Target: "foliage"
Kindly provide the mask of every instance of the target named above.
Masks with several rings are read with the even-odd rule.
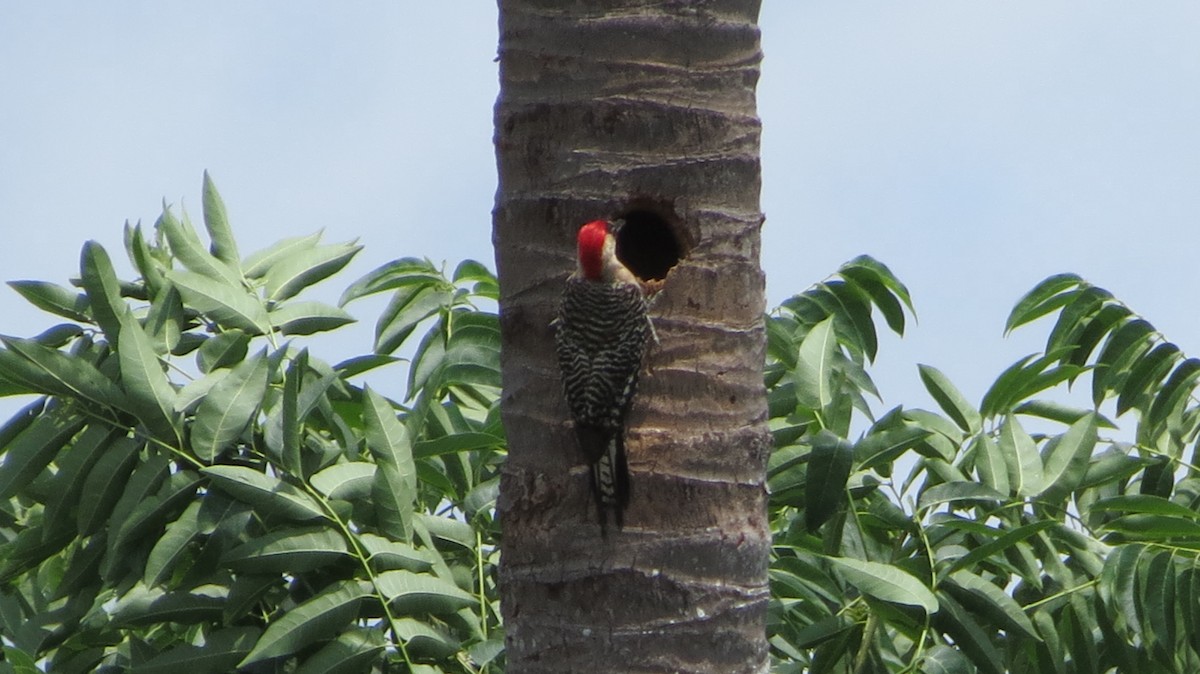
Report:
[[[900,335],[909,293],[882,264],[860,257],[826,280],[786,302],[768,321],[770,339],[767,375],[776,448],[769,469],[773,531],[771,640],[777,672],[1187,672],[1200,670],[1198,555],[1200,548],[1200,474],[1195,457],[1200,426],[1200,406],[1194,404],[1200,361],[1189,358],[1111,294],[1071,274],[1047,278],[1017,303],[1006,324],[1009,331],[1046,316],[1056,316],[1043,352],[1024,357],[1000,374],[976,407],[935,367],[919,365],[920,378],[939,410],[895,408],[874,419],[865,398],[878,395],[862,367],[875,357],[874,310]],[[1045,396],[1082,378],[1091,378],[1091,406],[1077,409]],[[1132,442],[1124,441],[1104,411],[1113,408],[1117,419],[1132,419]],[[868,428],[851,438],[854,412]]]
[[[126,250],[139,278],[122,281],[99,243],[84,245],[77,289],[34,280],[9,283],[25,299],[66,321],[31,339],[0,337],[0,394],[41,396],[0,428],[0,672],[166,671],[427,672],[501,671],[503,641],[495,591],[497,472],[506,447],[498,416],[499,378],[495,277],[481,264],[465,261],[449,276],[424,259],[397,259],[349,285],[338,307],[307,299],[308,288],[340,271],[360,249],[354,243],[323,245],[318,234],[290,239],[241,258],[216,189],[205,176],[203,205],[208,247],[188,220],[167,209],[151,230],[126,226]],[[779,672],[1179,672],[1200,670],[1200,538],[1199,409],[1194,396],[1200,366],[1109,293],[1069,274],[1049,278],[1017,302],[1006,329],[1054,317],[1045,349],[1008,367],[975,406],[936,368],[922,364],[917,373],[939,409],[894,408],[876,416],[869,399],[880,397],[866,370],[878,354],[877,318],[900,335],[913,308],[908,291],[884,265],[864,255],[768,315],[766,381],[775,444],[768,475],[773,532],[770,627],[773,665]],[[391,295],[375,327],[374,353],[329,366],[300,346],[303,336],[338,329],[353,320],[342,306],[377,292]],[[404,400],[394,401],[351,380],[397,361],[396,351],[409,353]],[[1056,401],[1054,390],[1090,380],[1091,404],[1079,409]],[[1123,436],[1113,420],[1131,420]]]
[[[498,417],[498,327],[495,313],[481,309],[496,298],[496,279],[480,264],[466,261],[448,278],[427,260],[403,259],[384,266],[349,287],[341,304],[377,292],[393,293],[378,327],[374,353],[330,366],[299,345],[303,336],[338,328],[354,320],[341,308],[302,297],[308,288],[341,270],[361,248],[353,243],[321,244],[320,233],[286,240],[241,258],[218,193],[206,174],[202,190],[206,247],[185,213],[180,219],[167,206],[151,230],[126,225],[125,245],[138,280],[119,280],[107,251],[95,241],[84,244],[78,289],[35,280],[9,284],[39,308],[68,320],[31,339],[0,337],[0,393],[41,395],[0,429],[0,631],[4,635],[2,671],[155,671],[360,672],[402,661],[410,671],[478,672],[495,660],[502,647],[494,579],[496,529],[493,508],[504,440]],[[402,405],[350,379],[399,359],[391,355],[419,335]]]

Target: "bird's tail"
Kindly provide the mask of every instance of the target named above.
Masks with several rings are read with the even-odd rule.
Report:
[[[630,494],[630,479],[626,457],[623,434],[618,432],[609,437],[604,453],[592,464],[592,476],[593,490],[597,505],[602,532],[606,528],[608,511],[612,511],[618,529],[623,526],[623,513],[629,502]]]

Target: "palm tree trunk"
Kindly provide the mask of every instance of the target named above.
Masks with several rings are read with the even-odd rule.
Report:
[[[500,578],[509,672],[766,672],[765,624],[770,533],[766,522],[764,476],[770,446],[762,372],[765,350],[763,276],[759,267],[760,124],[754,106],[759,63],[758,0],[713,0],[699,2],[499,0],[501,92],[495,118],[499,187],[494,215],[494,236],[501,289],[503,416],[510,448],[501,486],[502,556]],[[602,538],[588,490],[588,475],[562,399],[549,326],[566,276],[573,268],[575,230],[586,220],[646,211],[666,222],[682,252],[652,310],[659,343],[652,344],[629,422],[627,440],[633,492],[623,528]]]

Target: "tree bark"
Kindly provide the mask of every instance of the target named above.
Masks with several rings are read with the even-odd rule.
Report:
[[[761,57],[757,24],[759,0],[592,1],[500,0],[500,92],[495,118],[499,187],[494,215],[494,237],[501,290],[503,417],[510,448],[501,483],[502,552],[500,578],[509,672],[767,672],[765,625],[770,534],[766,518],[765,466],[770,447],[764,386],[764,281],[760,267],[760,128],[754,97]],[[602,537],[590,496],[586,464],[577,446],[562,393],[549,328],[566,277],[574,268],[574,237],[582,222],[634,212],[660,217],[674,236],[682,257],[666,276],[652,309],[659,344],[651,344],[626,434],[633,493],[623,528]],[[631,244],[652,248],[664,243],[652,240]],[[654,257],[663,250],[632,251]]]

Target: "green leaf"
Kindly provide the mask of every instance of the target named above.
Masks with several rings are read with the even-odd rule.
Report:
[[[70,356],[55,349],[51,349],[31,340],[0,336],[0,340],[12,353],[19,354],[32,365],[31,375],[39,378],[45,393],[64,393],[68,396],[109,408],[113,407],[128,411],[130,404],[121,389],[87,360]]]
[[[1098,426],[1113,429],[1117,428],[1112,421],[1090,409],[1079,408],[1048,400],[1035,399],[1023,403],[1013,409],[1013,413],[1055,421],[1069,426],[1085,416],[1093,415]]]
[[[405,648],[410,657],[426,660],[436,660],[448,658],[460,650],[461,644],[446,631],[412,618],[401,618],[394,623],[397,636],[405,643]]]
[[[1004,456],[998,446],[988,434],[980,434],[973,443],[974,466],[982,483],[1001,494],[1008,495],[1012,493],[1011,484],[1009,480],[1008,466]]]
[[[192,674],[223,674],[234,670],[237,664],[248,652],[261,633],[257,627],[231,627],[206,634],[200,644],[183,643],[168,649],[156,656],[136,666],[134,670],[140,674],[177,674],[182,671]]]
[[[1171,373],[1166,382],[1154,396],[1147,419],[1148,425],[1153,428],[1161,424],[1171,412],[1176,409],[1179,404],[1189,398],[1195,390],[1196,381],[1200,376],[1200,359],[1190,358],[1180,363]]]
[[[196,359],[200,371],[207,374],[217,369],[233,366],[244,361],[248,352],[248,347],[251,340],[250,336],[238,329],[231,329],[207,338],[197,351]]]
[[[303,421],[300,416],[299,400],[301,387],[305,372],[309,369],[307,348],[297,354],[289,364],[285,373],[280,418],[281,453],[283,466],[295,475],[304,475],[304,469],[301,450],[304,433]]]
[[[125,245],[130,259],[140,273],[150,295],[154,296],[160,293],[164,285],[163,269],[164,264],[157,259],[147,243],[140,222],[131,228],[127,220],[125,226]]]
[[[967,657],[959,649],[943,644],[937,644],[925,653],[920,671],[924,674],[975,674],[976,669]]]
[[[8,281],[8,285],[36,307],[53,314],[81,322],[91,322],[89,297],[53,283],[31,280]]]
[[[1071,301],[1087,283],[1077,275],[1068,273],[1049,277],[1041,282],[1019,300],[1006,321],[1005,335],[1020,326],[1047,314]]]
[[[203,501],[193,499],[175,521],[168,524],[164,532],[148,554],[143,575],[143,582],[148,588],[162,584],[184,557],[188,546],[200,536],[199,514]]]
[[[1064,434],[1053,439],[1046,444],[1046,454],[1044,458],[1043,479],[1046,486],[1041,495],[1048,499],[1057,499],[1076,489],[1081,483],[1086,473],[1091,456],[1097,441],[1097,424],[1096,415],[1090,413],[1073,423]]]
[[[324,511],[319,503],[308,494],[277,478],[244,466],[220,465],[205,467],[200,471],[212,479],[213,485],[237,499],[251,505],[263,516],[276,515],[290,520],[305,521],[325,517]]]
[[[391,538],[404,541],[410,540],[412,533],[413,500],[416,494],[416,470],[412,455],[411,441],[406,430],[396,417],[395,409],[382,397],[369,388],[364,388],[363,415],[366,428],[367,445],[379,468],[376,473],[373,493],[376,507],[379,513],[381,530]]]
[[[905,324],[904,308],[897,298],[875,271],[867,267],[859,265],[848,264],[842,266],[837,273],[869,297],[884,316],[889,328],[898,334],[903,335]]]
[[[952,574],[943,587],[965,607],[976,613],[982,614],[1010,633],[1023,633],[1027,638],[1037,639],[1038,636],[1033,624],[1027,616],[1021,606],[1000,587],[966,570],[959,570]]]
[[[222,558],[222,562],[234,570],[255,573],[277,573],[300,574],[352,558],[342,536],[328,527],[291,527],[254,538],[230,551]]]
[[[440,312],[451,303],[453,296],[451,292],[443,287],[430,285],[415,285],[399,288],[376,323],[374,351],[378,354],[388,354],[398,349],[412,333],[420,322]]]
[[[793,375],[798,403],[802,406],[814,410],[823,410],[831,403],[833,396],[832,365],[836,341],[833,330],[834,319],[830,317],[815,325],[804,338],[799,348],[798,362]]]
[[[1050,332],[1045,349],[1045,353],[1052,353],[1061,349],[1075,359],[1078,346],[1077,339],[1086,328],[1093,315],[1107,301],[1112,299],[1111,293],[1099,287],[1090,286],[1083,289],[1063,308],[1055,325]]]
[[[440,615],[451,614],[476,603],[475,597],[450,582],[429,574],[415,573],[405,570],[394,570],[381,573],[376,578],[376,588],[399,614],[404,615],[431,613]]]
[[[114,507],[124,492],[130,475],[138,464],[140,450],[144,447],[145,442],[127,437],[119,437],[110,445],[108,450],[96,462],[89,472],[83,488],[77,513],[77,529],[80,536],[86,536],[98,530],[109,517]]]
[[[283,335],[309,335],[319,332],[330,331],[357,321],[350,314],[341,309],[319,302],[289,302],[272,310],[269,315],[270,322],[278,328]]]
[[[920,364],[918,366],[920,377],[927,390],[942,409],[965,433],[976,433],[980,430],[982,421],[980,415],[961,393],[942,372],[931,366]]]
[[[368,560],[372,567],[379,571],[395,570],[400,569],[417,572],[429,570],[437,555],[417,549],[408,544],[390,540],[373,534],[365,533],[359,536],[359,542],[368,555]]]
[[[984,631],[973,618],[954,598],[943,591],[936,598],[940,603],[942,611],[935,616],[935,624],[952,638],[956,647],[962,651],[980,671],[990,674],[1005,674],[1000,664],[1004,660]]]
[[[890,603],[920,607],[928,614],[936,613],[939,609],[939,602],[932,592],[917,578],[896,567],[857,559],[836,557],[826,557],[838,570],[848,583],[854,586],[862,593]]]
[[[1125,323],[1110,335],[1096,361],[1093,373],[1093,401],[1096,406],[1100,405],[1107,396],[1109,391],[1114,391],[1127,374],[1126,368],[1152,346],[1155,331],[1150,323],[1142,319],[1135,319]]]
[[[238,439],[257,413],[266,391],[268,380],[268,365],[264,350],[240,364],[211,388],[197,410],[192,426],[191,443],[194,452],[202,461],[211,462]]]
[[[150,339],[130,312],[126,311],[121,318],[122,339],[118,351],[122,383],[128,396],[131,410],[153,435],[175,447],[181,446],[182,421],[174,406],[176,396]]]
[[[167,277],[179,290],[187,306],[195,309],[225,328],[237,328],[254,335],[270,333],[270,326],[267,312],[260,299],[251,294],[239,285],[215,280],[195,272],[171,270],[166,273]]]
[[[310,480],[313,487],[330,499],[352,502],[369,499],[377,468],[375,464],[366,462],[347,462],[332,465],[313,475]]]
[[[1186,506],[1181,505],[1161,497],[1137,494],[1129,494],[1106,498],[1091,504],[1088,508],[1088,512],[1112,512],[1150,514],[1189,519],[1200,519],[1200,513]]]
[[[1140,360],[1124,382],[1118,398],[1117,409],[1118,416],[1141,404],[1141,399],[1151,389],[1156,388],[1160,380],[1180,357],[1180,348],[1173,343],[1160,343]]]
[[[115,347],[119,343],[120,315],[126,310],[126,306],[120,295],[120,285],[107,252],[98,242],[88,241],[83,247],[81,254],[81,272],[82,284],[88,297],[91,313],[110,343]]]
[[[293,297],[302,290],[321,281],[338,272],[361,250],[362,245],[344,244],[322,246],[300,251],[274,264],[265,276],[267,297],[275,301],[280,301]]]
[[[218,192],[207,170],[203,173],[202,199],[203,217],[206,229],[211,241],[210,251],[213,256],[236,272],[240,265],[240,258],[234,236],[228,222],[225,205]]]
[[[956,503],[965,501],[968,507],[974,505],[981,501],[989,501],[992,505],[1005,501],[1005,495],[985,485],[972,482],[949,482],[926,488],[920,495],[917,505],[918,512],[947,503]]]
[[[255,279],[264,277],[275,265],[311,249],[316,246],[321,237],[321,231],[309,235],[285,238],[272,245],[249,256],[245,261],[245,277]]]
[[[1046,483],[1043,473],[1042,460],[1033,439],[1028,434],[1012,414],[1007,414],[1000,429],[999,448],[1007,463],[1010,485],[1017,496],[1025,497],[1037,495],[1045,488]]]
[[[198,590],[194,592],[167,592],[157,589],[151,589],[138,584],[118,600],[111,610],[113,627],[128,627],[153,625],[158,623],[175,622],[190,624],[204,623],[219,618],[224,599]]]
[[[405,360],[394,356],[370,354],[345,360],[334,365],[333,369],[337,371],[343,379],[349,379],[365,373],[371,370]]]
[[[440,271],[429,260],[409,257],[392,261],[372,271],[349,286],[343,293],[338,302],[338,306],[344,306],[354,300],[371,294],[409,286],[440,286],[443,291],[448,285]]]
[[[38,417],[3,448],[4,461],[0,465],[0,502],[27,488],[32,480],[41,473],[67,443],[85,424],[85,418],[71,413],[60,407]]]
[[[239,668],[272,658],[289,655],[312,644],[327,640],[340,632],[357,617],[360,603],[367,594],[357,581],[345,580],[334,583],[311,599],[288,611],[271,622],[248,655],[238,664]]]
[[[846,497],[846,484],[852,468],[854,453],[853,447],[828,432],[822,432],[814,439],[809,461],[805,494],[805,523],[809,532],[814,532],[835,513],[844,502]]]
[[[232,267],[210,253],[202,243],[193,227],[187,221],[185,212],[183,223],[176,219],[164,201],[162,214],[155,225],[165,236],[170,245],[172,254],[191,272],[212,282],[214,287],[240,288],[242,284],[241,275]],[[182,272],[167,271],[168,279]],[[222,249],[223,254],[230,253],[228,249]],[[185,299],[189,296],[184,292]]]
[[[95,464],[109,449],[116,437],[118,430],[101,424],[94,424],[87,427],[74,438],[69,449],[61,452],[55,459],[57,471],[50,480],[47,490],[49,497],[45,505],[44,522],[49,530],[56,530],[65,523],[74,528],[74,511],[79,505],[81,494],[90,471]],[[4,479],[4,468],[0,468],[0,480]]]
[[[945,573],[949,575],[961,569],[971,569],[978,563],[1013,547],[1022,541],[1046,529],[1057,526],[1057,522],[1050,520],[1040,520],[1029,524],[1014,528],[975,548],[952,563]]]
[[[331,641],[302,663],[295,674],[357,674],[364,671],[368,671],[384,652],[384,630],[378,629],[350,628]]]
[[[868,361],[873,361],[877,353],[878,342],[868,297],[856,287],[840,281],[828,281],[819,287],[833,297],[839,310],[835,315],[842,320],[841,325],[852,326],[853,347],[864,354]]]

